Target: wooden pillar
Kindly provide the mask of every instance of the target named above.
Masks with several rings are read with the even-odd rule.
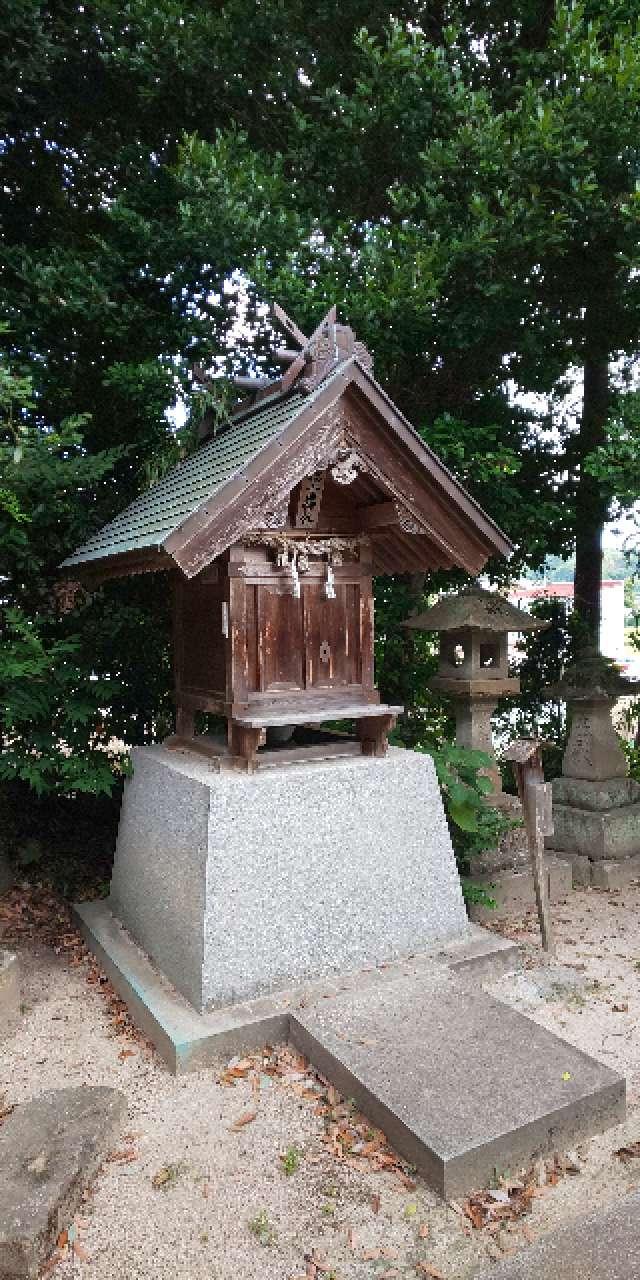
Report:
[[[386,755],[388,748],[388,734],[395,725],[397,716],[388,714],[385,715],[365,717],[357,721],[357,733],[361,744],[362,754],[375,757],[382,757]]]
[[[260,744],[262,733],[261,729],[237,724],[231,719],[230,726],[230,746],[234,768],[250,773],[254,772],[257,766],[257,751]]]

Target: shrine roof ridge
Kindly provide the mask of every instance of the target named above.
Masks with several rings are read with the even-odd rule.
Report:
[[[315,430],[316,414],[323,420],[345,396],[345,415],[365,413],[384,432],[382,450],[396,449],[440,495],[440,509],[450,511],[451,529],[440,534],[427,515],[426,532],[432,527],[441,564],[457,564],[477,573],[491,554],[511,555],[512,547],[507,537],[443,464],[357,357],[355,352],[329,370],[316,387],[308,388],[298,383],[267,396],[236,412],[214,435],[172,469],[63,561],[61,568],[67,571],[84,566],[89,575],[109,576],[148,569],[179,567],[190,577],[207,563],[204,552],[197,561],[184,549],[206,526],[229,508],[228,545],[240,538],[247,522],[238,514],[244,495],[267,483],[279,457],[295,458],[299,440]],[[459,558],[455,548],[457,537],[471,539],[475,548]],[[211,551],[211,559],[225,549],[219,539]],[[416,565],[415,551],[408,563]]]

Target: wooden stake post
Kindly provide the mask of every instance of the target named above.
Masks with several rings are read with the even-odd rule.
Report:
[[[512,743],[507,750],[504,758],[513,764],[520,800],[522,804],[533,875],[543,949],[552,955],[555,950],[550,916],[549,885],[544,863],[544,837],[553,833],[551,785],[544,782],[540,739],[521,739]]]

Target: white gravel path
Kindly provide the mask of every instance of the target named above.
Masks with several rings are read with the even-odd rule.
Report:
[[[19,1103],[47,1089],[83,1084],[106,1084],[122,1088],[129,1100],[129,1120],[116,1151],[135,1153],[131,1161],[107,1160],[84,1207],[80,1240],[90,1260],[64,1259],[53,1273],[55,1280],[72,1276],[88,1280],[291,1280],[305,1277],[305,1255],[315,1250],[327,1263],[317,1280],[369,1280],[373,1277],[417,1277],[416,1264],[423,1260],[448,1280],[467,1280],[500,1249],[519,1248],[569,1217],[615,1199],[640,1181],[640,1160],[626,1165],[613,1157],[616,1147],[640,1138],[640,885],[612,896],[577,890],[556,912],[560,963],[586,966],[573,972],[574,984],[539,973],[542,957],[533,945],[528,947],[526,978],[504,979],[493,988],[536,1020],[628,1075],[630,1107],[626,1124],[583,1146],[584,1172],[543,1191],[530,1216],[492,1234],[473,1230],[454,1208],[444,1205],[418,1178],[415,1189],[405,1187],[396,1174],[374,1171],[364,1162],[356,1169],[333,1157],[324,1142],[324,1122],[310,1100],[297,1097],[290,1085],[263,1081],[255,1121],[235,1133],[230,1126],[253,1105],[250,1082],[241,1079],[234,1088],[223,1087],[214,1068],[174,1079],[154,1053],[115,1034],[104,998],[87,981],[86,969],[34,941],[9,943],[21,956],[25,1010],[21,1028],[0,1046],[0,1102]],[[279,1154],[293,1146],[300,1154],[299,1168],[287,1178]],[[165,1166],[177,1166],[163,1189],[153,1189],[152,1178]],[[509,930],[530,939],[534,936],[525,921]],[[264,1227],[261,1240],[249,1226],[262,1214]],[[626,1003],[629,1012],[614,1012],[613,1005]]]

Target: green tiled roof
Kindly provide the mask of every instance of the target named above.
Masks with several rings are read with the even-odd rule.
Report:
[[[143,549],[158,548],[191,514],[196,508],[234,476],[294,419],[309,399],[297,391],[286,396],[276,396],[233,420],[215,437],[175,467],[65,560],[62,566],[67,567]]]

